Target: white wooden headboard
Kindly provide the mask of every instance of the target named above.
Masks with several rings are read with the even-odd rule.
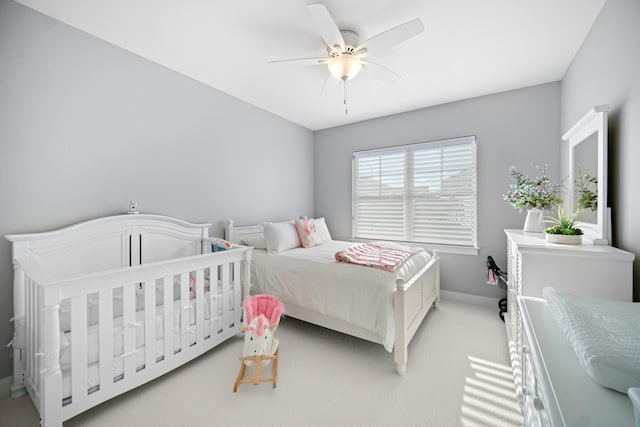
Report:
[[[242,240],[247,237],[260,236],[264,236],[264,230],[262,224],[253,225],[236,227],[233,220],[228,220],[225,229],[225,239],[230,242],[234,244],[243,244]]]
[[[12,242],[12,259],[32,258],[46,271],[54,276],[64,276],[72,274],[80,274],[194,255],[203,253],[203,239],[207,237],[210,224],[194,224],[170,217],[146,214],[125,214],[94,219],[49,232],[6,235],[7,239]]]

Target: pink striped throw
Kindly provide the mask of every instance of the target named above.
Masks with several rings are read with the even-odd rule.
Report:
[[[411,256],[425,250],[422,248],[405,246],[390,242],[380,241],[366,243],[355,245],[342,251],[337,252],[335,255],[336,260],[340,262],[350,263],[377,268],[387,271],[393,272],[405,261]]]

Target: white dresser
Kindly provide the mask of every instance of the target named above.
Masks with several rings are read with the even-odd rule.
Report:
[[[523,401],[523,351],[524,339],[521,313],[517,303],[517,296],[542,297],[542,288],[551,286],[579,295],[623,301],[633,301],[633,286],[632,273],[634,254],[610,246],[596,245],[564,245],[547,243],[543,233],[526,233],[521,230],[505,230],[507,237],[507,269],[508,273],[507,296],[507,313],[505,321],[517,395],[521,405]]]

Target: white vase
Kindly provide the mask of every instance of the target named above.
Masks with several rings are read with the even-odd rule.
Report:
[[[523,230],[525,232],[543,232],[545,228],[543,217],[543,211],[539,209],[528,209]]]

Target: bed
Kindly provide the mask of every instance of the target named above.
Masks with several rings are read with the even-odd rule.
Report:
[[[184,364],[238,333],[241,326],[242,289],[248,288],[251,248],[234,245],[227,250],[214,252],[216,240],[208,236],[209,224],[194,224],[165,216],[141,214],[125,214],[91,220],[50,232],[7,235],[7,239],[12,242],[14,317],[12,396],[17,397],[27,391],[40,414],[42,426],[61,426],[62,422],[90,408],[158,377]]]
[[[281,237],[274,243],[269,233],[276,225],[286,228],[291,221],[237,227],[229,220],[226,229],[226,239],[237,244],[245,244],[254,248],[251,266],[252,293],[267,293],[275,296],[285,304],[285,315],[383,345],[387,351],[393,352],[397,374],[406,374],[408,355],[408,345],[430,308],[439,302],[440,292],[439,257],[436,250],[431,255],[424,251],[412,256],[394,272],[357,265],[336,262],[335,252],[351,246],[354,243],[332,240],[323,218],[314,219],[322,236],[322,243],[306,248],[296,243],[294,237]],[[268,241],[273,243],[266,249]]]

